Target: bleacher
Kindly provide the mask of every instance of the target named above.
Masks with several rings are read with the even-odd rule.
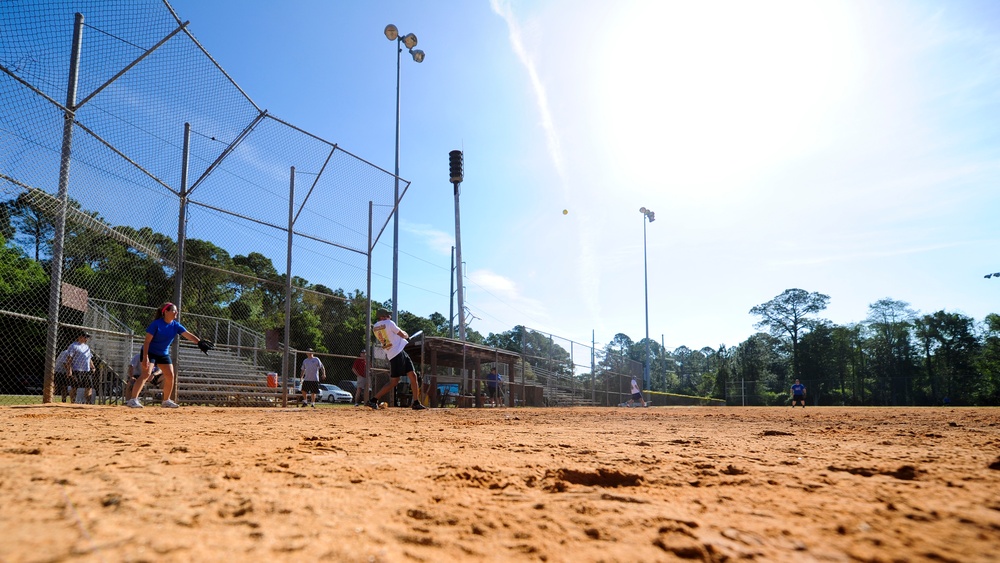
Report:
[[[177,402],[181,404],[197,404],[219,406],[282,406],[282,388],[267,387],[267,370],[248,361],[243,357],[220,346],[205,355],[193,344],[184,340],[178,349]],[[288,399],[290,403],[297,403],[301,396],[290,389]]]

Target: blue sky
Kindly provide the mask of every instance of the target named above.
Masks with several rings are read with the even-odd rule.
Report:
[[[422,315],[448,312],[450,252],[454,237],[454,202],[446,164],[449,150],[464,149],[466,172],[461,194],[462,244],[471,327],[486,335],[521,324],[581,342],[607,343],[619,331],[638,341],[645,334],[642,206],[657,213],[647,232],[650,337],[671,347],[734,346],[756,331],[748,309],[794,287],[831,295],[825,317],[842,324],[864,320],[869,304],[890,296],[925,314],[943,309],[981,318],[1000,309],[1000,280],[982,277],[1000,269],[1000,5],[992,2],[835,2],[501,1],[364,2],[229,0],[170,2],[201,43],[259,106],[391,172],[394,164],[396,47],[382,35],[386,23],[416,34],[427,59],[419,65],[402,53],[400,175],[413,183],[400,209],[400,308]],[[373,297],[391,297],[391,232],[386,233],[375,259]]]

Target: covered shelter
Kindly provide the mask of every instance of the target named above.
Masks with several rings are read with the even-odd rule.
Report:
[[[438,383],[457,383],[461,394],[456,398],[456,406],[461,407],[483,406],[483,394],[487,388],[483,365],[506,365],[508,392],[505,397],[507,406],[521,405],[542,406],[542,387],[524,384],[523,369],[518,369],[522,361],[520,354],[506,350],[443,337],[425,337],[421,335],[412,339],[405,349],[422,375],[429,374],[431,389],[431,406],[438,406],[441,399],[438,395]],[[454,375],[441,374],[441,368],[452,368],[456,370]],[[517,383],[515,376],[520,371],[521,377]],[[462,369],[467,370],[464,377]]]

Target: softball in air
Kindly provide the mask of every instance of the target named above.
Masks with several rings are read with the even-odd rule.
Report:
[[[562,211],[563,215],[567,215],[569,210],[565,209]]]

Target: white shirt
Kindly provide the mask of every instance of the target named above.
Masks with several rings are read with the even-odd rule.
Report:
[[[75,342],[68,347],[67,352],[72,359],[72,367],[73,371],[86,372],[91,370],[91,365],[92,353],[87,343]]]
[[[400,330],[396,324],[390,319],[386,319],[378,322],[373,326],[373,332],[378,343],[378,347],[385,355],[386,359],[392,359],[402,351],[407,343],[407,340],[398,335]]]
[[[316,357],[311,358],[307,358],[303,361],[301,369],[304,381],[319,381],[319,376],[321,371],[325,371],[320,359]]]
[[[55,363],[55,373],[66,373],[66,359],[69,353],[68,349],[61,352],[58,356]]]
[[[637,383],[635,379],[631,379],[631,393],[633,394],[637,393],[641,393]]]

